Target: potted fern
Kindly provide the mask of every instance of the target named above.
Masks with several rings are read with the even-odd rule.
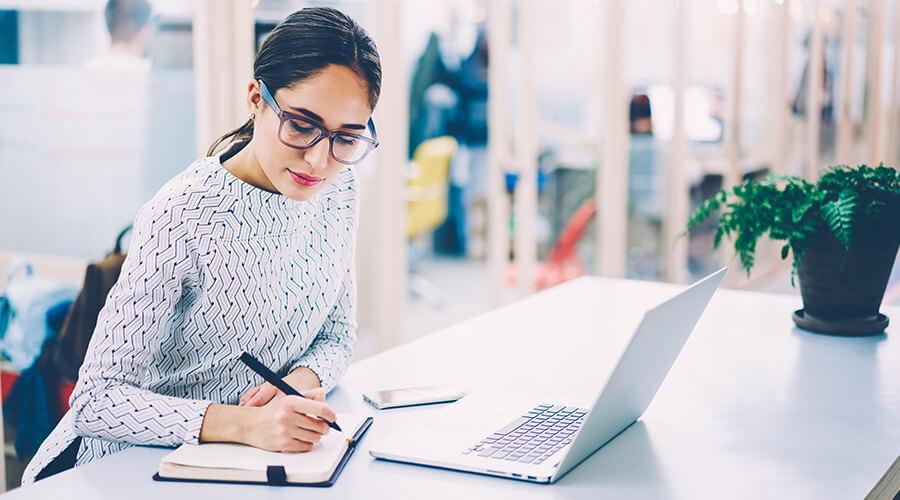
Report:
[[[804,307],[793,314],[794,322],[802,328],[821,333],[840,335],[871,335],[883,332],[889,321],[879,310],[900,242],[900,172],[883,164],[875,168],[864,165],[857,167],[840,166],[827,169],[815,184],[795,176],[769,177],[761,181],[749,181],[732,189],[720,191],[702,203],[689,218],[688,230],[719,213],[713,245],[716,249],[726,235],[733,240],[735,250],[748,274],[753,266],[757,240],[767,234],[771,239],[785,241],[781,251],[782,260],[793,252],[794,275],[798,276]]]

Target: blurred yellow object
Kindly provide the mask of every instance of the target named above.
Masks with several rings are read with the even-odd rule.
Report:
[[[407,183],[407,236],[410,242],[409,263],[410,268],[408,285],[411,293],[420,297],[433,306],[441,309],[445,303],[444,295],[434,283],[416,272],[416,263],[422,256],[422,247],[430,247],[430,242],[426,244],[427,236],[447,220],[448,210],[449,182],[452,159],[458,148],[457,140],[449,136],[442,136],[424,141],[416,147],[411,165],[412,168]]]
[[[433,231],[443,223],[447,217],[450,165],[458,147],[457,141],[448,135],[423,141],[415,150],[413,157],[413,170],[407,183],[407,237],[412,238]]]

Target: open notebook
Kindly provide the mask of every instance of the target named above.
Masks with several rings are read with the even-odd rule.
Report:
[[[343,433],[332,430],[308,453],[283,453],[267,451],[240,444],[223,443],[185,444],[162,458],[155,479],[162,481],[185,481],[249,483],[280,485],[329,486],[334,483],[361,438],[373,421],[372,417],[350,414],[337,414],[338,421],[343,429]]]

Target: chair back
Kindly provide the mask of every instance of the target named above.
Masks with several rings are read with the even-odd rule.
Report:
[[[407,183],[407,236],[411,238],[434,230],[446,220],[447,214],[450,166],[458,147],[457,141],[448,135],[423,141],[416,149],[413,156],[413,172]]]

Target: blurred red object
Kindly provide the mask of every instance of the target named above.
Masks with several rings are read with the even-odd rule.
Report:
[[[58,384],[58,402],[60,410],[60,418],[69,410],[68,400],[75,387],[75,383],[65,381]],[[5,401],[13,385],[20,375],[17,372],[2,370],[0,373],[0,397]]]
[[[588,223],[596,213],[596,206],[591,198],[580,205],[561,232],[558,238],[549,252],[546,260],[538,264],[536,283],[538,290],[554,286],[586,274],[586,270],[583,262],[577,252],[577,246],[585,233]],[[517,281],[514,262],[510,262],[507,273],[507,284],[514,285]]]

